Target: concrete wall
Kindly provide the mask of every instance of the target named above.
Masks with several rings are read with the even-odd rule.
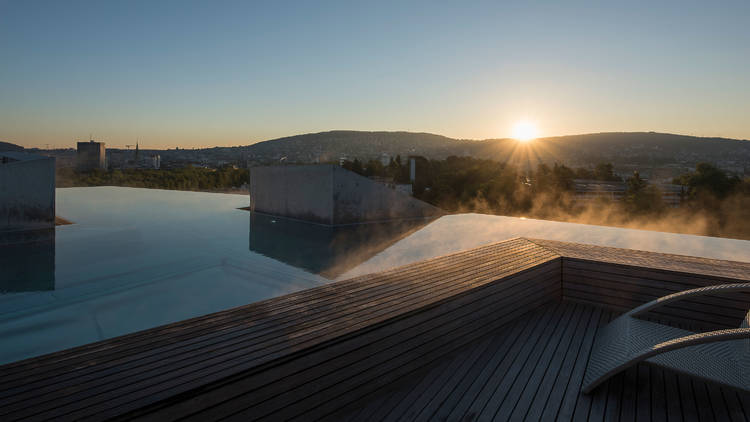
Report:
[[[399,219],[420,218],[435,216],[442,214],[441,210],[427,203],[416,199],[405,193],[376,182],[340,167],[335,166],[333,170],[334,178],[334,224],[348,224],[372,221],[383,221]]]
[[[38,159],[12,161],[5,163],[0,163],[0,231],[33,229],[54,227],[55,213],[55,158],[45,157]]]
[[[441,210],[408,195],[334,165],[313,165],[297,166],[258,167],[251,169],[251,205],[254,211],[329,225],[355,224],[356,223],[436,216],[441,214]]]
[[[251,205],[254,211],[329,225],[333,224],[333,212],[332,165],[305,165],[303,166],[286,166],[256,167],[251,169],[250,185]]]

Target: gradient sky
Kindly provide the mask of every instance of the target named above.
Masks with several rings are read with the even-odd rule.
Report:
[[[72,1],[0,0],[0,140],[31,146],[71,147],[91,134],[115,147],[140,141],[146,148],[241,145],[281,136],[334,129],[422,131],[473,139],[510,136],[514,122],[526,118],[537,122],[542,136],[608,131],[654,131],[750,139],[750,1],[722,2],[461,2],[371,1],[367,2],[205,1]]]

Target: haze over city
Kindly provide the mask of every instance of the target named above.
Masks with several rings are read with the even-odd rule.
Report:
[[[466,139],[517,137],[516,129],[522,122],[534,137],[609,131],[651,131],[750,139],[750,33],[747,29],[749,2],[611,2],[604,4],[569,2],[565,4],[393,2],[198,2],[0,1],[0,140],[28,147],[70,147],[91,135],[116,148],[137,142],[152,149],[244,145],[277,137],[335,129],[419,131]]]

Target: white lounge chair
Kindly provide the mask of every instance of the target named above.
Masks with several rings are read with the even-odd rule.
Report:
[[[668,303],[699,295],[724,292],[750,291],[750,283],[719,285],[689,290],[665,296],[638,307],[622,315],[601,329],[597,335],[584,377],[583,392],[589,394],[599,385],[616,374],[643,361],[734,388],[750,391],[750,310],[746,315],[739,328],[697,333],[635,318],[638,315]]]

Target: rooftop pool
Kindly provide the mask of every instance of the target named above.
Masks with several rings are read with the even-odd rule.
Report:
[[[237,208],[248,206],[248,196],[237,195],[111,187],[57,189],[57,214],[75,224],[56,228],[37,239],[0,243],[0,364],[11,362],[234,307],[347,278],[362,275],[519,236],[557,240],[750,262],[750,242],[746,241],[476,214],[451,215],[435,219],[332,228],[255,214]]]

